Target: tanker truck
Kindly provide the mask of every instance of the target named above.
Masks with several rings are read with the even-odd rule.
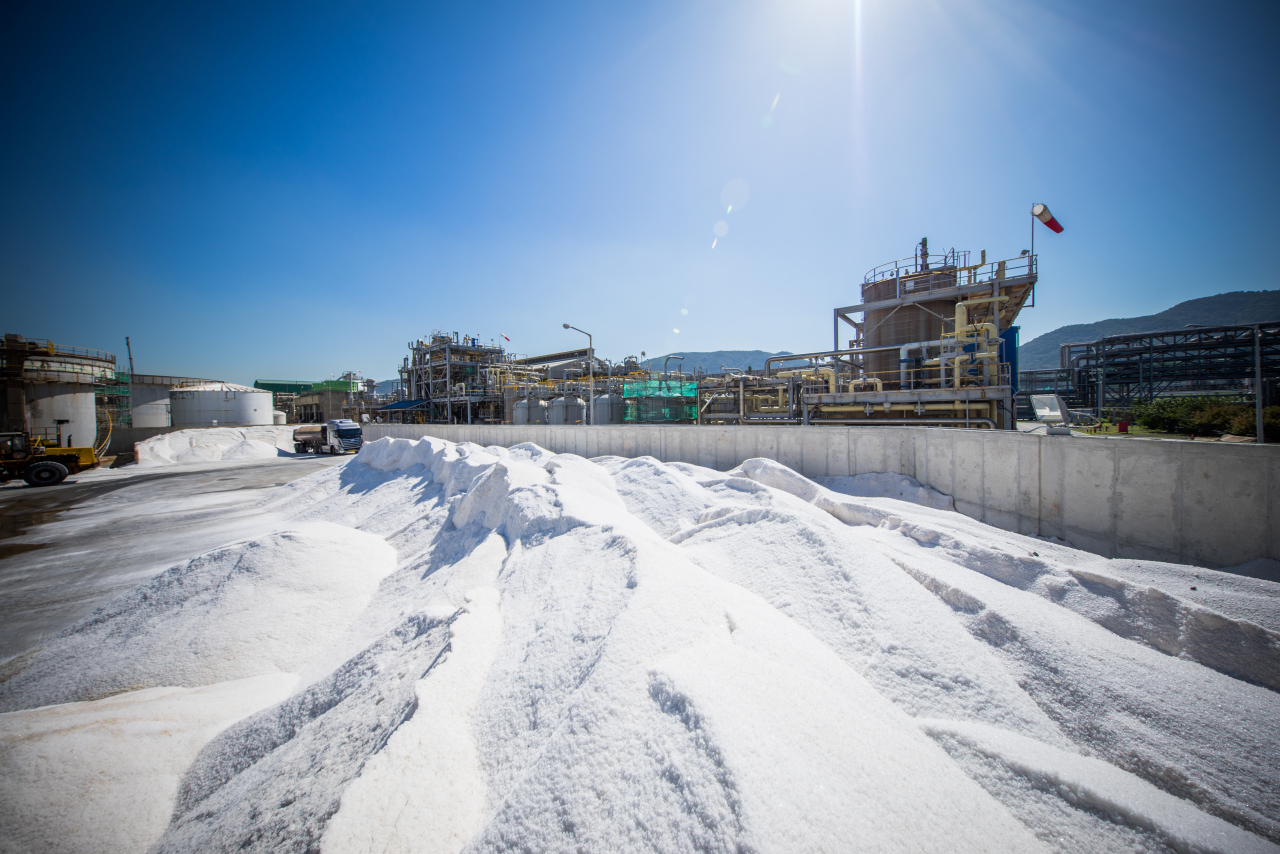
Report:
[[[317,453],[344,454],[350,451],[358,451],[363,443],[361,426],[356,422],[346,419],[333,419],[323,424],[299,426],[292,434],[296,453],[312,452]]]

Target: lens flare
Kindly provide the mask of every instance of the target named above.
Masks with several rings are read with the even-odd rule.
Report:
[[[727,182],[722,189],[721,200],[723,205],[742,209],[748,201],[749,195],[749,186],[745,180],[739,177]]]
[[[717,238],[720,237],[726,236],[729,230],[728,223],[722,220],[721,221],[717,221],[713,227],[713,232]]]
[[[687,308],[682,308],[681,310],[681,314],[684,315],[688,315],[689,312]]]
[[[716,246],[718,242],[718,238],[714,238],[711,247],[713,250]]]
[[[674,327],[673,332],[677,334],[680,332],[679,328],[675,328]]]
[[[775,99],[774,99],[770,108],[771,112],[776,109],[780,99],[780,92],[775,95]]]

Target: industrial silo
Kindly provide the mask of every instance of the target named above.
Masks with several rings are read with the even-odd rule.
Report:
[[[526,426],[529,422],[529,401],[522,399],[516,401],[512,409],[513,417],[513,424],[517,426]]]
[[[9,332],[3,336],[2,352],[9,388],[7,404],[0,408],[0,428],[10,431],[31,430],[35,437],[50,444],[79,447],[96,446],[99,427],[97,397],[118,389],[114,355],[103,351],[55,344],[46,339],[30,339]]]
[[[879,268],[868,275],[862,286],[862,303],[890,303],[882,308],[866,311],[862,346],[868,348],[899,346],[910,343],[939,341],[944,330],[944,317],[948,322],[953,318],[956,298],[936,300],[920,299],[932,291],[954,291],[957,284],[957,267],[949,256],[929,256],[927,241],[922,241],[914,259]],[[894,350],[863,355],[865,373],[892,384],[898,377],[900,354]]]
[[[177,387],[170,390],[170,411],[172,426],[181,428],[202,427],[223,427],[268,426],[273,424],[273,401],[272,392],[229,383],[216,382]]]
[[[592,424],[599,425],[622,424],[624,420],[624,408],[623,399],[620,395],[608,394],[596,395],[593,403]]]
[[[554,425],[571,425],[584,423],[586,412],[586,403],[579,397],[571,397],[565,396],[552,400],[550,408],[550,417],[549,424]]]
[[[46,382],[29,384],[27,390],[27,410],[29,425],[35,435],[56,441],[60,445],[66,447],[87,447],[95,445],[98,432],[94,385],[79,383]]]
[[[136,428],[162,428],[171,426],[170,408],[170,389],[176,386],[189,386],[210,383],[215,381],[203,379],[168,376],[133,374],[130,380],[130,403],[131,425]]]

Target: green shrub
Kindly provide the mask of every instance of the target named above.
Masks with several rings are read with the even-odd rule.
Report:
[[[1149,403],[1134,403],[1133,408],[1134,421],[1139,425],[1150,430],[1198,435],[1229,433],[1253,437],[1256,433],[1256,413],[1253,404],[1233,402],[1223,398],[1211,397],[1177,397],[1173,398],[1159,398]],[[1264,437],[1269,442],[1280,442],[1280,405],[1264,409]]]

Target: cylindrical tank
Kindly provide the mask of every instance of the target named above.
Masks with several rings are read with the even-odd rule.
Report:
[[[863,345],[869,348],[895,346],[916,342],[939,340],[943,331],[943,317],[954,317],[956,299],[945,299],[903,304],[866,312]],[[906,273],[899,277],[864,283],[862,287],[862,302],[875,302],[902,298],[936,290],[953,289],[956,285],[955,268],[944,268]],[[877,376],[887,383],[898,381],[899,352],[886,351],[866,354],[863,358],[868,375]]]
[[[170,384],[160,384],[135,382],[130,385],[130,402],[131,422],[133,427],[171,427],[169,408],[169,394]]]
[[[272,412],[273,424],[277,426],[287,425],[287,414],[282,411],[276,410]],[[365,420],[367,421],[367,416],[365,416]]]
[[[557,398],[551,402],[549,424],[554,425],[571,425],[585,423],[586,405],[582,398],[576,397],[563,397]]]
[[[181,428],[210,427],[270,426],[273,422],[273,401],[271,392],[228,383],[208,383],[174,388],[170,392],[170,407],[172,426]]]
[[[517,426],[523,426],[529,424],[529,401],[523,399],[516,401],[512,409],[513,415],[513,424]]]
[[[95,445],[97,431],[94,386],[80,383],[53,383],[37,382],[26,384],[27,412],[29,423],[35,435],[53,440],[57,439],[63,447],[91,447]]]
[[[549,423],[549,408],[547,400],[528,400],[529,405],[528,414],[529,419],[528,423],[532,425],[545,425]]]
[[[623,401],[620,396],[608,394],[601,394],[594,397],[592,416],[592,424],[599,425],[622,424],[624,412]]]

